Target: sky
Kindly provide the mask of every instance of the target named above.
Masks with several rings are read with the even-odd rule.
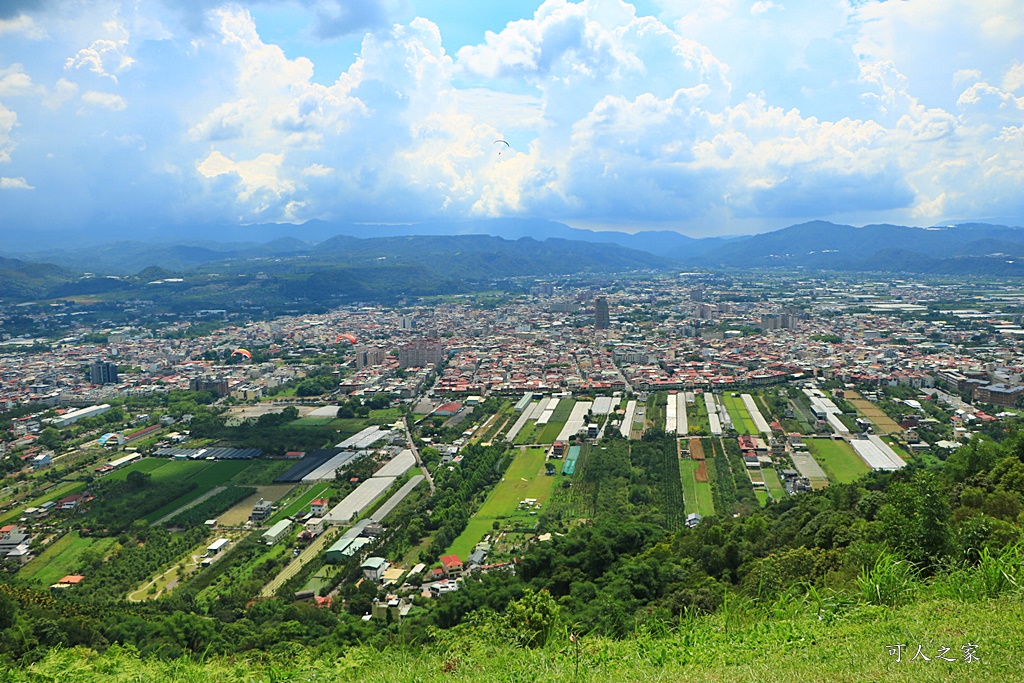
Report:
[[[1018,0],[611,0],[501,0],[245,0],[4,0],[0,5],[0,232],[45,240],[63,230],[115,235],[151,230],[183,235],[197,226],[326,220],[371,224],[497,217],[543,217],[593,229],[672,229],[693,236],[755,233],[809,220],[930,226],[973,219],[1024,226],[1024,5]]]

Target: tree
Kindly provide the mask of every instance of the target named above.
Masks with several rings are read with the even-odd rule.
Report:
[[[37,440],[38,443],[45,448],[51,449],[55,449],[60,445],[61,438],[59,430],[52,426],[48,426],[42,430]]]

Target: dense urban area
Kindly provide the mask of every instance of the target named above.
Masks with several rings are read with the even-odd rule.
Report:
[[[671,276],[573,277],[510,282],[494,291],[269,318],[250,306],[166,316],[149,301],[98,304],[87,296],[0,308],[0,407],[3,411],[0,506],[0,627],[7,661],[30,661],[59,646],[131,646],[150,657],[279,649],[290,643],[336,647],[354,643],[425,642],[467,620],[499,619],[524,647],[546,640],[557,613],[569,618],[578,632],[622,637],[647,624],[720,611],[731,594],[776,595],[800,584],[858,591],[906,559],[923,578],[1000,556],[1020,540],[1024,463],[1017,431],[1024,397],[1024,297],[1016,283],[767,274],[744,276],[686,273]],[[891,606],[901,598],[878,589],[864,599]]]

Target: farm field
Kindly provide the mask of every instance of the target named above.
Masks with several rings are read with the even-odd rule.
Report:
[[[889,445],[892,450],[905,461],[911,460],[915,457],[914,454],[909,452],[891,437],[883,435],[882,440]]]
[[[156,470],[168,464],[170,460],[162,458],[144,458],[105,476],[106,479],[118,481],[126,479],[129,473],[134,472],[141,472],[145,474],[150,474]]]
[[[858,392],[851,390],[847,390],[845,399],[849,402],[865,417],[877,428],[879,434],[903,434],[903,428],[885,413],[880,407],[864,398]]]
[[[318,482],[293,501],[274,514],[269,521],[271,525],[287,517],[291,517],[307,509],[311,501],[319,497],[331,488],[331,482]]]
[[[702,397],[701,397],[693,403],[687,406],[688,421],[690,433],[699,433],[708,434],[710,429],[709,424],[706,406]]]
[[[684,459],[679,460],[680,476],[684,494],[684,509],[686,514],[698,513],[703,517],[715,514],[710,484],[707,480],[706,460]],[[697,481],[698,472],[704,468],[703,477],[704,481]]]
[[[534,433],[536,429],[535,423],[536,421],[531,419],[527,421],[516,437],[512,442],[516,445],[522,445],[532,443],[534,443]]]
[[[463,560],[492,528],[494,521],[521,520],[531,527],[534,519],[528,512],[517,510],[519,502],[526,498],[535,498],[542,507],[547,503],[558,477],[545,475],[545,449],[531,448],[517,454],[505,473],[502,481],[498,483],[478,512],[471,518],[466,528],[448,549],[447,554],[457,554]]]
[[[254,460],[232,460],[216,461],[194,460],[173,460],[162,458],[145,458],[110,474],[106,478],[113,480],[125,480],[130,473],[136,471],[151,475],[152,481],[180,481],[191,480],[202,486],[206,485],[213,486],[221,485],[253,465]]]
[[[786,491],[779,478],[775,469],[771,467],[763,467],[762,472],[768,491],[773,499],[777,501],[781,501],[787,497]]]
[[[754,493],[761,507],[765,507],[770,499],[768,492],[762,489],[755,489]]]
[[[809,438],[804,440],[814,458],[821,467],[831,482],[840,483],[849,483],[859,478],[870,471],[869,467],[862,461],[845,441],[836,441],[826,438]]]
[[[220,526],[239,526],[245,523],[248,519],[253,507],[261,498],[272,501],[276,501],[284,497],[296,485],[292,484],[277,484],[266,486],[259,486],[256,493],[240,502],[217,518]]]
[[[733,424],[738,434],[757,435],[758,432],[741,398],[730,393],[723,393],[721,399],[733,421]]]
[[[215,488],[212,486],[198,486],[177,498],[143,518],[148,524],[152,524],[164,517],[170,515],[175,512],[180,508],[208,493]]]
[[[34,558],[18,572],[19,578],[47,588],[63,577],[81,568],[81,559],[84,552],[90,548],[102,558],[117,544],[116,538],[82,538],[77,531],[71,531],[46,548],[41,554]]]
[[[539,443],[550,444],[554,442],[570,417],[575,401],[571,400],[563,399],[559,403],[553,412],[549,423],[544,427],[535,443]]]

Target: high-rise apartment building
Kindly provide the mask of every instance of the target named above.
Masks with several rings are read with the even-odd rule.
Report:
[[[90,365],[90,380],[92,384],[116,384],[118,381],[118,364],[107,361],[96,361]]]
[[[444,349],[439,339],[418,339],[399,347],[399,364],[401,368],[416,367],[422,367],[429,364],[439,364],[444,356]]]
[[[595,326],[599,329],[607,329],[610,325],[609,305],[606,297],[597,297],[595,301]]]

